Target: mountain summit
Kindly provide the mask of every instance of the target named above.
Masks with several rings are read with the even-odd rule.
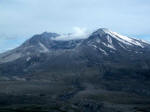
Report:
[[[85,108],[85,112],[99,112],[99,110],[103,112],[119,112],[117,111],[124,112],[128,109],[135,112],[135,109],[138,110],[137,106],[142,105],[142,110],[145,105],[148,105],[149,110],[150,92],[150,44],[142,40],[127,37],[111,31],[107,29],[102,28],[97,30],[90,34],[87,38],[81,39],[77,39],[73,40],[72,38],[60,40],[61,35],[56,33],[48,33],[46,32],[41,34],[35,35],[26,41],[20,46],[14,49],[1,54],[0,55],[0,72],[1,90],[0,95],[1,101],[0,105],[9,104],[13,105],[18,104],[39,104],[48,105],[46,109],[53,107],[52,109],[63,111],[62,109],[74,108],[80,110],[76,112],[79,112]],[[58,107],[55,107],[60,104],[62,104],[62,108]],[[36,111],[40,109],[35,107]],[[71,34],[65,37],[72,36]],[[116,110],[111,110],[115,108]]]
[[[147,42],[138,39],[130,38],[126,36],[123,36],[117,33],[104,28],[101,28],[90,34],[86,39],[67,40],[59,40],[55,39],[62,35],[55,33],[48,33],[46,32],[41,34],[35,35],[31,38],[26,41],[19,47],[4,53],[0,55],[0,73],[4,76],[27,76],[30,74],[48,73],[55,72],[59,71],[64,72],[64,70],[69,73],[71,72],[80,73],[85,70],[91,68],[91,73],[96,67],[104,69],[104,73],[110,72],[106,75],[102,75],[103,77],[116,78],[121,77],[119,78],[128,77],[133,77],[145,79],[149,79],[148,71],[150,70],[150,44]],[[129,71],[128,75],[122,71]],[[111,71],[112,68],[115,71]],[[111,70],[106,70],[109,68]],[[99,73],[97,69],[95,70]],[[117,77],[116,75],[117,72]]]

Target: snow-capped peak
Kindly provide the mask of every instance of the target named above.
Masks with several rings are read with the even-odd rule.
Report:
[[[126,36],[121,35],[115,32],[110,32],[113,37],[115,37],[115,38],[123,43],[130,45],[134,45],[144,48],[144,45],[142,43],[135,39],[131,38],[130,38]]]
[[[133,45],[143,48],[145,47],[145,43],[147,45],[148,43],[149,45],[149,43],[142,40],[142,41],[137,39],[126,37],[128,36],[124,36],[117,33],[109,30],[105,28],[100,28],[102,29],[98,29],[95,33],[94,31],[94,34],[101,34],[99,35],[107,34],[111,36],[113,38],[119,41],[119,42],[124,44],[127,45],[133,46]],[[112,43],[111,40],[110,42]]]

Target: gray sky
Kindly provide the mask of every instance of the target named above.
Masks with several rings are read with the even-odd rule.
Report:
[[[13,48],[17,46],[25,40],[35,34],[44,32],[45,31],[52,32],[65,33],[69,33],[73,32],[75,28],[81,29],[86,29],[89,31],[91,31],[101,27],[104,27],[116,32],[120,33],[124,35],[138,37],[146,40],[150,40],[150,0],[0,0],[0,52]]]

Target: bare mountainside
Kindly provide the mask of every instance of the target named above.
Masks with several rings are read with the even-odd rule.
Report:
[[[55,33],[47,33],[47,32],[34,36],[25,42],[20,46],[14,49],[1,54],[0,55],[0,95],[0,103],[1,107],[0,110],[5,111],[16,112],[24,110],[26,112],[37,111],[35,112],[44,112],[93,112],[149,112],[150,96],[150,43],[145,41],[120,35],[107,29],[102,28],[90,34],[86,39],[66,40],[57,39],[62,35]]]

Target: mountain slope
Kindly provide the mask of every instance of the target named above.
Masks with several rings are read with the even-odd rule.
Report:
[[[107,61],[109,63],[116,63],[120,64],[121,62],[123,66],[125,63],[129,63],[133,64],[134,62],[137,63],[141,62],[141,66],[145,65],[146,66],[144,67],[149,69],[149,65],[146,64],[150,61],[144,62],[149,59],[150,48],[150,44],[141,40],[135,39],[120,35],[107,29],[101,28],[103,29],[99,29],[91,34],[87,39],[77,40],[55,40],[55,38],[60,36],[59,34],[53,33],[46,33],[46,32],[42,34],[33,36],[33,37],[25,42],[19,47],[10,51],[7,52],[0,55],[0,65],[1,69],[0,71],[4,74],[10,74],[6,72],[8,68],[4,66],[12,66],[9,71],[11,76],[13,72],[14,73],[19,74],[23,74],[26,72],[30,71],[31,69],[36,71],[37,67],[40,69],[46,70],[46,66],[55,66],[57,69],[56,65],[60,66],[63,70],[63,65],[67,63],[65,62],[70,59],[70,62],[68,62],[68,66],[70,67],[75,65],[78,64],[84,63],[84,67],[85,66],[89,63],[103,63]],[[22,63],[22,64],[17,66],[17,63]],[[6,68],[6,70],[2,70]]]
[[[4,53],[0,54],[0,100],[0,111],[35,111],[70,112],[68,111],[77,112],[83,111],[88,112],[137,112],[141,111],[149,112],[150,96],[150,44],[144,41],[120,35],[116,33],[103,28],[90,34],[86,39],[70,40],[59,40],[60,35],[55,33],[44,33],[34,36],[25,42],[19,47]]]
[[[7,52],[0,55],[0,76],[10,78],[17,77],[17,79],[24,78],[27,80],[39,80],[62,81],[66,81],[66,83],[71,84],[75,81],[76,82],[84,84],[85,83],[89,83],[95,86],[105,85],[107,89],[111,89],[115,90],[121,89],[124,91],[134,91],[138,93],[138,86],[142,90],[144,94],[150,94],[149,85],[140,84],[139,82],[144,81],[147,83],[150,79],[150,44],[141,40],[135,39],[120,35],[106,29],[99,29],[92,33],[87,39],[75,40],[60,40],[54,39],[61,35],[54,33],[45,33],[38,35],[33,36],[32,38],[28,40],[19,47]],[[128,86],[128,88],[123,85],[127,82],[132,82]],[[117,83],[121,83],[119,88]],[[135,83],[131,84],[134,79]],[[116,83],[111,84],[112,81]]]
[[[89,38],[82,40],[55,40],[54,38],[58,37],[61,35],[54,33],[49,33],[45,32],[42,34],[33,36],[32,38],[28,40],[19,47],[13,50],[7,52],[0,55],[0,62],[3,63],[16,60],[17,59],[25,56],[26,55],[36,55],[42,53],[47,53],[54,50],[75,49],[79,44],[83,43],[80,46],[84,45],[88,47],[94,47],[94,48],[99,50],[102,54],[108,55],[110,53],[121,52],[123,51],[124,53],[128,52],[140,54],[139,53],[143,54],[141,53],[148,51],[149,51],[150,45],[150,43],[146,42],[142,40],[135,39],[120,35],[116,33],[103,28],[104,29],[99,29],[91,34],[89,37]]]
[[[88,43],[92,46],[96,48],[100,48],[99,50],[105,53],[106,54],[102,48],[109,49],[108,52],[122,52],[120,51],[126,52],[130,52],[128,51],[140,53],[140,51],[149,50],[148,47],[149,49],[150,44],[141,40],[139,40],[135,39],[120,35],[114,32],[110,31],[106,29],[100,29],[98,30],[91,35],[88,40]]]

